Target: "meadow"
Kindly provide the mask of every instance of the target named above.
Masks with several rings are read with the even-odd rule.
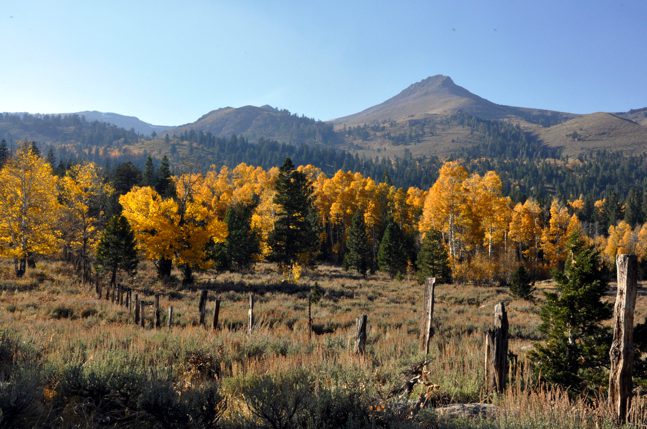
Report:
[[[401,388],[425,359],[420,338],[424,309],[423,287],[411,279],[390,279],[380,273],[364,278],[328,265],[305,271],[298,284],[286,283],[272,264],[260,264],[246,274],[199,272],[194,288],[182,288],[179,282],[164,286],[156,280],[153,265],[144,265],[134,279],[122,279],[152,302],[155,293],[161,293],[162,318],[170,304],[174,309],[174,327],[153,329],[151,307],[147,307],[147,327],[136,326],[127,308],[96,297],[93,285],[82,285],[71,277],[69,265],[55,261],[43,261],[22,279],[14,279],[10,263],[0,264],[0,427],[220,427],[323,428],[352,427],[445,428],[616,428],[602,392],[586,398],[569,396],[568,392],[541,383],[525,358],[533,343],[541,340],[538,330],[543,292],[553,287],[550,281],[538,283],[534,302],[513,298],[507,288],[454,284],[437,286],[434,320],[435,333],[422,379],[408,394]],[[488,393],[484,385],[484,331],[492,326],[494,304],[505,301],[510,323],[510,351],[516,355],[508,388],[501,396]],[[209,289],[208,315],[217,296],[222,301],[217,331],[198,325],[199,290]],[[368,314],[368,337],[365,357],[354,354],[357,316]],[[635,399],[629,427],[644,428],[647,421],[647,396]],[[647,291],[640,287],[635,318],[637,324],[647,318]],[[247,330],[248,293],[255,294],[255,328],[250,335]],[[480,404],[476,417],[452,412],[451,404]],[[313,336],[308,336],[308,299],[318,297],[312,304]],[[615,292],[610,289],[608,299],[613,301]]]

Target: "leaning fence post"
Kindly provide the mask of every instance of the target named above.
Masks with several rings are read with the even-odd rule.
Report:
[[[220,303],[221,303],[220,299],[216,298],[215,301],[214,305],[214,309],[212,321],[212,329],[215,330],[217,329],[219,316],[220,307]]]
[[[170,329],[172,327],[173,323],[173,306],[169,306],[168,313],[167,327]]]
[[[495,306],[494,317],[494,329],[487,330],[485,334],[485,371],[486,387],[490,390],[494,390],[499,393],[503,392],[505,388],[508,365],[508,330],[509,326],[504,302],[501,302]]]
[[[161,326],[161,313],[160,302],[160,298],[159,294],[155,294],[154,311],[154,328],[158,330]]]
[[[364,355],[366,346],[367,334],[367,315],[365,314],[359,317],[358,317],[356,322],[357,326],[357,336],[356,340],[355,353],[360,355]]]
[[[433,318],[435,298],[435,284],[436,280],[435,277],[427,278],[427,288],[426,290],[427,300],[425,304],[426,306],[426,320],[425,343],[425,355],[427,356],[429,353],[430,342],[433,335]]]
[[[616,262],[617,266],[617,292],[614,310],[614,328],[613,339],[609,354],[610,358],[610,367],[608,400],[614,411],[619,422],[625,423],[630,406],[632,390],[633,350],[634,310],[637,292],[637,259],[635,255],[622,254],[617,256]]]
[[[254,321],[254,294],[250,292],[249,296],[249,300],[248,319],[248,333],[251,334],[253,329]]]
[[[203,326],[206,326],[206,321],[205,323],[206,315],[206,308],[208,296],[208,291],[206,290],[202,290],[200,295],[199,304],[199,324]]]

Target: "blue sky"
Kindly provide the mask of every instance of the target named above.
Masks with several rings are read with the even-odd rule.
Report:
[[[323,120],[354,113],[389,98],[412,83],[434,74],[449,74],[456,83],[496,103],[584,113],[598,111],[620,111],[647,106],[647,2],[607,0],[532,1],[528,0],[368,1],[280,1],[134,0],[70,1],[1,0],[0,11],[0,111],[21,111],[47,113],[98,110],[133,115],[154,124],[175,125],[192,121],[218,107],[267,104]]]

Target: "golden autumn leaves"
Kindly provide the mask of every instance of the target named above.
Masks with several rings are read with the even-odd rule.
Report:
[[[428,191],[412,187],[405,190],[350,171],[337,171],[331,178],[312,165],[298,167],[312,183],[315,206],[321,226],[321,244],[328,247],[333,258],[342,256],[352,217],[357,212],[362,212],[370,247],[377,249],[383,228],[391,217],[409,236],[422,235],[433,229],[442,233],[456,278],[467,280],[493,278],[518,260],[543,269],[559,266],[566,256],[566,241],[570,233],[582,230],[576,214],[582,207],[581,200],[571,201],[567,207],[553,200],[549,213],[543,213],[538,203],[532,199],[513,205],[509,197],[503,195],[501,179],[495,171],[471,175],[457,162],[446,162],[440,170],[438,179]],[[234,204],[255,204],[250,225],[260,236],[260,259],[272,252],[267,242],[279,210],[274,201],[278,168],[268,169],[241,164],[233,168],[211,169],[204,173],[187,173],[173,177],[174,197],[163,197],[150,187],[135,187],[119,199],[124,215],[133,229],[140,251],[148,258],[154,260],[165,259],[179,266],[204,269],[212,265],[208,252],[208,245],[225,241],[228,233],[224,219],[227,208]],[[105,216],[103,211],[107,198],[113,191],[94,164],[88,163],[72,166],[61,179],[54,176],[51,167],[26,145],[17,150],[0,172],[0,256],[15,260],[17,274],[24,273],[28,259],[34,255],[47,255],[61,252],[74,255],[84,276],[89,273],[89,266]],[[634,230],[623,222],[610,228],[608,241],[598,237],[598,245],[611,259],[620,249],[647,253],[647,227]]]

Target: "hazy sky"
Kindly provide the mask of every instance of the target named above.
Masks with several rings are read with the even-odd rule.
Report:
[[[449,74],[456,83],[496,103],[577,112],[620,111],[647,106],[647,1],[590,0],[356,1],[319,1],[95,0],[0,0],[0,111],[55,112],[98,110],[133,115],[155,124],[173,125],[190,122],[218,107],[267,104],[324,120],[353,113],[389,98],[412,83],[434,74]]]

